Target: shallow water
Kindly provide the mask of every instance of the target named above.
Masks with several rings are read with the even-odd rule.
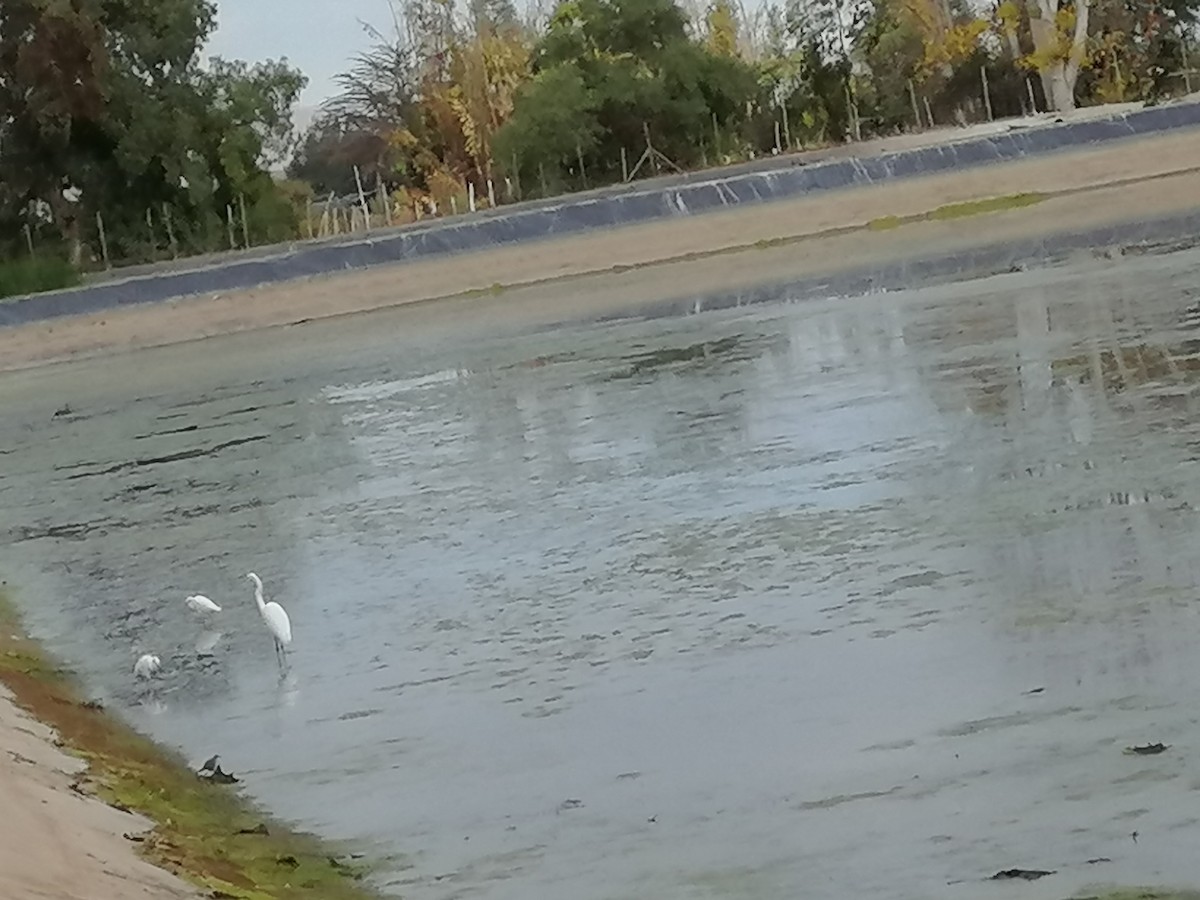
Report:
[[[0,377],[0,565],[37,633],[140,727],[198,760],[218,751],[250,795],[297,824],[388,857],[379,882],[408,898],[886,898],[1061,897],[1091,882],[1200,883],[1198,793],[1196,537],[1200,255],[1185,254],[1111,266],[1017,275],[940,289],[642,321],[467,332],[403,310]],[[244,574],[253,569],[291,613],[296,640],[282,681]],[[131,664],[145,650],[160,654],[165,668],[150,686],[134,682]],[[1056,870],[1050,878],[1013,885],[984,880],[1009,866]],[[225,607],[208,622],[188,612],[182,597],[200,590]],[[1172,746],[1161,756],[1127,756],[1123,747],[1158,740]]]

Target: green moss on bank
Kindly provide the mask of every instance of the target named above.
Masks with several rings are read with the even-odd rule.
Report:
[[[872,230],[887,230],[915,222],[950,220],[1031,206],[1041,202],[1046,199],[1045,195],[1037,193],[1020,193],[1005,196],[989,198],[945,205],[925,213],[906,216],[885,216],[871,220],[867,227]]]
[[[54,257],[33,257],[17,260],[0,260],[0,299],[76,286],[80,283],[80,275],[67,261]]]
[[[1168,890],[1149,888],[1126,888],[1095,894],[1082,894],[1071,900],[1200,900],[1200,891],[1186,890]]]
[[[337,860],[316,838],[291,832],[266,818],[229,788],[199,780],[183,759],[159,746],[82,697],[70,676],[54,664],[36,643],[23,636],[18,615],[4,589],[0,587],[0,679],[13,693],[18,704],[57,732],[65,747],[89,763],[82,787],[111,804],[139,812],[157,824],[138,847],[146,858],[217,896],[254,900],[370,900],[379,896],[358,882],[362,875]]]

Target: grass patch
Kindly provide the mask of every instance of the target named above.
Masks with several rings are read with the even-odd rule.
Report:
[[[380,896],[359,883],[364,874],[338,860],[317,839],[290,831],[266,817],[228,787],[206,783],[197,778],[183,759],[159,746],[82,697],[70,675],[54,664],[34,642],[22,636],[20,620],[9,596],[0,587],[0,680],[12,690],[18,704],[57,732],[66,749],[89,763],[82,787],[108,803],[144,814],[156,824],[152,833],[137,846],[144,857],[217,896],[255,900],[375,900]],[[265,824],[268,833],[239,834],[240,830],[260,829]]]
[[[1126,888],[1093,894],[1080,895],[1072,900],[1200,900],[1200,891],[1186,890],[1172,890],[1148,888]]]
[[[0,299],[76,286],[80,283],[80,275],[67,261],[54,257],[36,257],[16,260],[0,260]]]
[[[1039,203],[1047,198],[1044,194],[1029,192],[944,205],[928,212],[907,216],[884,216],[871,220],[866,226],[871,230],[889,230],[905,224],[926,221],[944,221],[1026,207]]]

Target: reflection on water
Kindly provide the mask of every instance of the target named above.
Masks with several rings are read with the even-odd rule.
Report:
[[[428,339],[397,315],[361,319],[362,330],[396,327],[394,345],[323,355],[287,331],[257,346],[231,339],[0,380],[7,401],[0,480],[0,563],[39,633],[143,728],[198,760],[218,751],[251,794],[304,826],[369,846],[390,859],[380,881],[408,897],[971,897],[1003,889],[980,879],[1011,865],[1057,870],[1022,895],[1060,897],[1093,880],[1200,882],[1188,747],[1200,740],[1194,710],[1197,341],[1191,295],[1200,260],[1184,254],[1094,271],[1062,271],[903,294],[456,341]],[[291,669],[282,679],[243,574],[255,570],[293,618]],[[161,655],[164,669],[150,686],[133,682],[130,663],[143,650]],[[224,608],[206,623],[189,614],[182,598],[201,591]],[[1161,739],[1182,752],[1132,760],[1121,747]]]

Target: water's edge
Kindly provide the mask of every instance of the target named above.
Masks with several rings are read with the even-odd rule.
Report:
[[[154,823],[154,831],[136,844],[142,857],[216,897],[252,898],[275,897],[283,890],[291,897],[319,900],[375,900],[383,895],[365,885],[363,857],[306,833],[292,830],[228,788],[202,784],[181,756],[143,736],[100,704],[88,700],[84,686],[24,629],[20,610],[7,583],[0,583],[0,682],[10,690],[15,704],[41,723],[53,729],[67,752],[88,761],[80,790],[116,808],[141,814]]]

